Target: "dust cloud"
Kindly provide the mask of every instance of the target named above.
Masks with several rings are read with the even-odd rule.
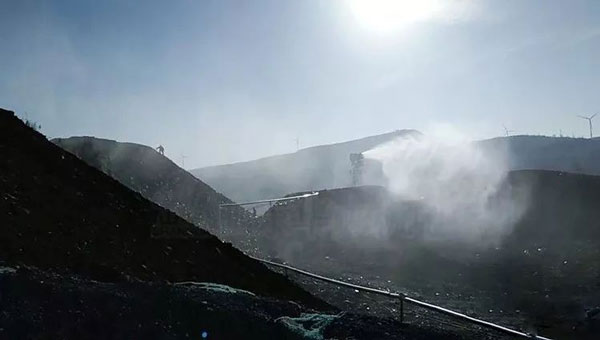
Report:
[[[388,181],[388,189],[400,199],[417,201],[424,206],[432,217],[425,229],[424,235],[428,238],[441,240],[451,238],[483,244],[493,244],[498,242],[502,236],[510,232],[525,210],[527,200],[526,195],[516,195],[508,189],[509,185],[506,180],[508,172],[507,157],[505,150],[483,150],[452,128],[444,128],[436,131],[433,135],[409,136],[399,138],[364,153],[365,158],[380,161]]]

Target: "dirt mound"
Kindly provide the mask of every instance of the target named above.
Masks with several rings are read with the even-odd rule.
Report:
[[[526,191],[529,198],[524,213],[501,240],[487,245],[456,239],[436,239],[428,231],[431,211],[423,201],[403,201],[380,187],[357,187],[322,191],[316,196],[275,205],[261,219],[260,249],[297,266],[331,276],[364,280],[367,285],[393,287],[415,291],[429,301],[460,310],[503,324],[529,325],[550,336],[588,338],[597,333],[589,327],[584,314],[600,305],[600,293],[598,289],[600,245],[600,177],[560,172],[530,170],[510,172],[500,190],[510,197]]]
[[[125,143],[92,137],[72,137],[64,139],[58,138],[51,141],[62,148],[74,154],[90,165],[101,170],[131,189],[140,193],[148,199],[174,212],[188,221],[204,229],[211,231],[218,231],[218,205],[224,203],[232,203],[232,201],[175,164],[169,159],[148,146],[131,143]],[[242,222],[250,218],[249,213],[241,208],[234,207],[227,210],[231,223],[237,221]]]
[[[48,141],[44,136],[29,128],[10,111],[0,110],[0,215],[2,222],[0,229],[0,258],[9,264],[22,263],[58,270],[84,274],[100,281],[120,281],[131,277],[144,280],[216,282],[251,291],[261,295],[294,300],[313,306],[328,307],[323,303],[284,278],[244,255],[230,245],[222,242],[212,235],[142,197],[100,171],[86,164],[76,157]]]

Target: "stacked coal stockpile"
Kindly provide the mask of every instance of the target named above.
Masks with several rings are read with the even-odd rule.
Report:
[[[90,165],[101,170],[131,189],[140,193],[149,200],[174,212],[188,221],[204,229],[215,232],[219,230],[219,205],[232,201],[183,169],[169,159],[152,148],[144,145],[120,142],[92,137],[53,138],[52,142],[75,155]],[[238,206],[230,206],[221,211],[221,217],[229,227],[242,230],[243,225],[252,217],[248,211]]]
[[[358,277],[389,278],[388,283],[436,297],[446,293],[473,297],[474,305],[486,313],[493,306],[500,311],[499,323],[510,323],[509,315],[515,315],[534,328],[573,338],[583,338],[597,333],[598,319],[585,316],[600,305],[600,291],[598,285],[600,274],[600,176],[537,170],[510,171],[500,187],[498,198],[520,199],[522,212],[493,243],[439,237],[429,228],[436,219],[426,200],[410,201],[399,200],[379,187],[355,187],[322,191],[316,196],[275,205],[261,218],[261,246],[273,257],[327,275],[343,278],[354,272]],[[460,298],[455,301],[458,310],[472,309]],[[576,328],[578,336],[573,335]]]
[[[151,202],[95,168],[50,142],[42,135],[27,126],[10,111],[0,110],[0,229],[0,260],[10,265],[22,264],[81,274],[99,281],[143,280],[160,281],[201,281],[221,283],[251,291],[260,295],[298,301],[309,306],[329,308],[326,304],[296,286],[282,276],[273,272],[207,232],[191,224],[175,214]]]
[[[392,203],[386,188],[378,186],[361,186],[319,191],[317,195],[279,202],[272,207],[258,220],[258,224],[254,229],[260,233],[257,237],[260,249],[271,256],[285,259],[293,263],[319,262],[327,256],[335,256],[356,264],[362,256],[360,252],[365,249],[388,247],[378,239],[378,230],[383,230],[387,224],[387,207]],[[287,196],[301,196],[312,192],[298,192]]]

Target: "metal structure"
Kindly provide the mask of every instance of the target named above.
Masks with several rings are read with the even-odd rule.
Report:
[[[409,297],[402,293],[397,293],[353,284],[323,276],[306,271],[287,265],[247,255],[248,256],[260,262],[277,267],[282,268],[287,272],[288,270],[329,283],[361,291],[385,296],[400,300],[400,321],[403,322],[404,306],[404,302],[406,302],[430,310],[454,317],[502,332],[506,334],[523,338],[543,340],[552,340],[548,338],[537,335],[526,333],[503,326],[479,319],[448,309],[432,304],[428,303]]]
[[[351,153],[349,156],[351,167],[350,171],[352,178],[352,185],[355,186],[361,185],[360,184],[362,176],[362,171],[364,164],[364,155],[361,153]]]
[[[504,125],[503,124],[503,128],[505,132],[505,136],[508,137],[511,133],[515,132],[514,130],[510,130]]]
[[[590,135],[590,139],[594,138],[593,137],[593,130],[592,119],[598,114],[595,114],[589,117],[578,115],[580,118],[588,120],[589,124]]]
[[[329,283],[353,289],[364,292],[387,296],[388,298],[397,299],[400,303],[400,322],[404,322],[404,304],[406,303],[437,312],[498,331],[513,336],[530,339],[545,340],[553,340],[549,338],[512,329],[507,327],[466,315],[462,313],[416,299],[410,297],[403,293],[393,292],[349,283],[320,275],[287,265],[259,258],[246,254],[249,257],[262,263],[283,269],[286,275],[290,271]],[[222,231],[221,218],[221,208],[231,206],[241,206],[265,203],[273,203],[292,200],[302,199],[319,195],[319,191],[306,194],[288,197],[250,201],[238,203],[227,203],[219,204],[219,227]],[[351,161],[354,160],[359,165],[363,159],[363,154],[351,154]]]
[[[267,203],[274,203],[278,202],[285,201],[300,199],[311,197],[319,195],[319,192],[312,192],[306,194],[288,197],[269,199],[236,203],[229,203],[219,204],[218,209],[218,220],[219,230],[222,231],[222,213],[221,211],[223,207],[236,206],[241,206],[258,204]]]

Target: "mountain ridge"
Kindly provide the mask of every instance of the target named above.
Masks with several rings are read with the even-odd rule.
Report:
[[[389,133],[367,137],[355,140],[306,148],[293,153],[273,156],[250,161],[190,170],[192,174],[226,195],[235,201],[247,201],[257,199],[281,197],[292,192],[323,189],[350,185],[352,181],[349,154],[354,153],[361,153],[374,147],[390,141],[400,136],[421,135],[417,130],[397,130]],[[380,167],[370,162],[366,161],[364,176],[372,178],[378,184],[383,184]]]
[[[294,192],[347,187],[353,185],[350,173],[351,165],[349,159],[350,154],[364,152],[404,134],[422,134],[415,130],[398,130],[391,133],[367,137],[351,141],[311,147],[292,153],[267,157],[255,160],[207,167],[189,170],[193,175],[235,200],[240,201],[279,197]],[[506,156],[506,163],[508,170],[551,170],[596,175],[600,175],[600,139],[519,135],[518,136],[498,137],[471,142],[483,150]],[[387,178],[383,173],[381,163],[373,160],[365,160],[363,170],[361,184],[372,185],[386,185]]]
[[[388,141],[404,133],[421,135],[420,131],[413,129],[402,129],[389,132],[346,141],[316,145],[304,148],[301,148],[295,152],[271,155],[257,158],[252,160],[240,161],[204,166],[188,170],[191,172],[202,169],[216,168],[255,162],[268,160],[275,158],[291,156],[301,153],[315,150],[319,150],[341,146],[357,142],[365,142],[373,140],[382,139]]]

